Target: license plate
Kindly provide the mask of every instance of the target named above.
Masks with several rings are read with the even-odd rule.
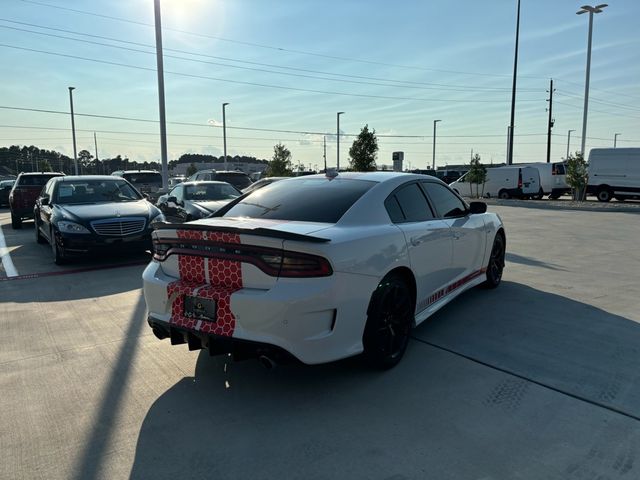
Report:
[[[212,299],[208,299],[195,296],[185,295],[184,300],[184,317],[215,322],[216,320],[216,301]]]

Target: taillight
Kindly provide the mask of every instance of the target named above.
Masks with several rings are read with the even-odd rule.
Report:
[[[333,272],[330,263],[323,257],[299,252],[285,251],[278,249],[248,245],[217,243],[199,240],[165,239],[161,240],[154,237],[153,244],[153,256],[154,260],[162,262],[172,255],[183,255],[196,256],[249,263],[254,265],[266,274],[275,277],[290,277],[301,278],[330,276]]]
[[[518,183],[518,188],[521,189],[523,185],[522,176],[522,172],[523,171],[519,170]]]

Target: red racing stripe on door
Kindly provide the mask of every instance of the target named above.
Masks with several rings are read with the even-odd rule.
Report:
[[[231,310],[231,295],[242,288],[242,267],[241,262],[235,261],[180,255],[178,260],[180,276],[180,280],[168,284],[168,297],[171,302],[171,323],[181,327],[208,333],[225,336],[232,336],[235,329],[236,320]],[[213,322],[184,317],[184,295],[192,295],[216,301],[216,321]],[[240,244],[240,237],[236,234],[221,232],[191,231],[178,230],[178,238],[201,240],[209,240],[213,243]]]

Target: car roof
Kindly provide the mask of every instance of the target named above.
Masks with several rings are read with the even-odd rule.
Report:
[[[232,185],[227,182],[221,181],[206,181],[200,180],[198,181],[193,181],[183,182],[179,184],[182,185],[187,186],[198,185]]]
[[[23,172],[18,175],[23,176],[37,176],[48,175],[59,176],[63,176],[66,174],[59,172]]]
[[[81,180],[79,181],[86,180],[105,180],[114,181],[123,180],[120,176],[104,175],[69,175],[62,177],[57,181],[76,181]]]

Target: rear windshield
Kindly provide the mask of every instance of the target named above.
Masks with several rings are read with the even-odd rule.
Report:
[[[247,175],[239,173],[240,174],[228,173],[219,173],[214,176],[217,181],[222,181],[227,182],[235,186],[240,189],[245,188],[252,184],[251,180]]]
[[[160,173],[125,173],[121,176],[130,182],[135,186],[138,185],[144,185],[153,184],[162,187],[162,177]]]
[[[48,180],[59,175],[24,175],[20,177],[18,182],[18,186],[38,186],[42,187],[46,184]]]
[[[367,191],[377,182],[363,180],[314,178],[309,180],[275,182],[267,187],[254,191],[225,213],[224,217],[244,217],[329,223],[336,223],[349,208]]]

